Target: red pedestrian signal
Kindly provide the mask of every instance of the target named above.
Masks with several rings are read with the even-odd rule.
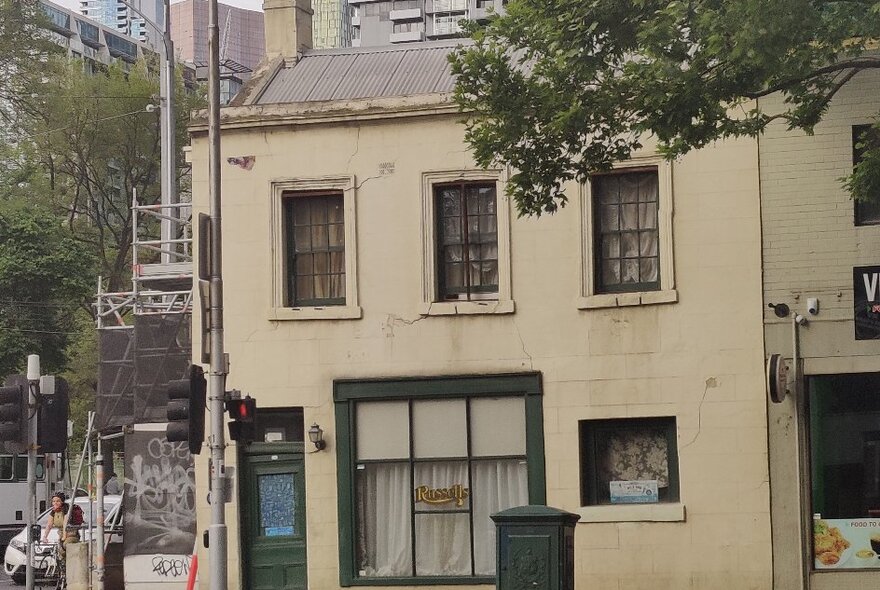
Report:
[[[229,423],[229,433],[231,439],[244,444],[252,443],[255,438],[255,429],[254,420],[256,413],[256,400],[248,396],[242,398],[225,401],[225,406],[231,420]]]

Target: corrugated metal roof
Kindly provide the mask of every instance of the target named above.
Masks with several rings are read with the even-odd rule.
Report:
[[[279,70],[257,100],[256,105],[403,96],[449,92],[454,88],[454,80],[448,62],[448,56],[454,48],[469,41],[459,39],[452,42],[429,42],[387,47],[373,47],[352,49],[313,51],[306,52],[296,64]]]

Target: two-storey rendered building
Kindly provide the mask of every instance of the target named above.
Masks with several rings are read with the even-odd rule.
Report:
[[[569,185],[570,204],[554,216],[518,219],[504,189],[510,170],[477,168],[464,140],[446,55],[461,41],[322,51],[310,50],[309,2],[276,0],[266,4],[268,62],[222,116],[223,266],[226,346],[232,362],[228,385],[257,399],[256,443],[228,448],[226,460],[237,468],[235,493],[228,508],[230,588],[337,588],[353,586],[493,586],[495,578],[494,512],[512,506],[544,503],[581,515],[576,527],[575,582],[580,588],[760,589],[772,587],[770,499],[763,342],[758,154],[755,140],[725,141],[669,163],[649,148],[585,185]],[[197,120],[191,128],[194,208],[208,211],[207,123]],[[210,524],[209,506],[199,504],[199,529]],[[201,568],[212,570],[207,551],[201,551]],[[320,429],[325,449],[309,441]],[[199,478],[198,499],[205,498],[207,483]],[[196,471],[208,473],[204,455]]]

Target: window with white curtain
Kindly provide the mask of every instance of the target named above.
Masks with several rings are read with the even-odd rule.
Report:
[[[357,398],[337,403],[337,412],[343,410],[345,422],[353,426],[348,437],[352,507],[340,510],[351,515],[352,542],[350,548],[351,577],[359,582],[406,578],[413,581],[468,578],[476,582],[492,582],[495,574],[495,525],[490,515],[505,509],[543,501],[543,456],[533,456],[540,443],[540,398],[525,392],[481,392],[472,396],[459,389],[447,396],[416,395],[394,399]]]
[[[644,156],[621,162],[607,172],[591,176],[582,188],[580,199],[582,219],[582,253],[583,279],[578,308],[586,309],[676,302],[673,256],[673,219],[672,164],[657,156]]]

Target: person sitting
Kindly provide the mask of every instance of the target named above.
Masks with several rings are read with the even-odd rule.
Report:
[[[68,544],[80,541],[79,530],[83,523],[82,509],[74,503],[72,510],[67,503],[65,494],[60,491],[52,495],[52,506],[49,513],[49,517],[42,536],[42,542],[47,543],[50,531],[54,528],[59,531],[59,537],[61,556],[65,556],[65,549]]]

